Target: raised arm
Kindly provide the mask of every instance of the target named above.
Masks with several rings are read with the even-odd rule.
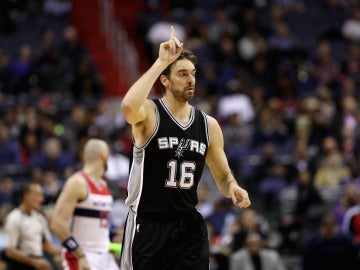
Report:
[[[224,150],[224,141],[222,132],[220,127],[217,121],[213,117],[208,116],[209,129],[210,137],[210,144],[207,153],[206,158],[206,162],[209,168],[220,191],[225,197],[231,198],[234,204],[240,207],[247,207],[251,205],[248,195],[247,191],[243,189],[239,186],[232,173],[227,160]]]
[[[70,223],[69,223],[75,209],[77,202],[85,198],[87,194],[86,184],[80,175],[75,174],[69,178],[66,182],[64,187],[56,203],[51,224],[51,229],[57,237],[59,241],[65,245],[71,244],[66,241],[71,238]],[[82,252],[79,247],[72,251],[75,257],[79,257],[83,256],[83,252]]]
[[[121,104],[121,108],[124,114],[126,121],[130,124],[135,124],[144,120],[147,116],[147,111],[144,105],[148,97],[153,86],[157,79],[165,68],[170,64],[175,61],[180,54],[183,48],[182,44],[175,36],[175,30],[171,25],[170,34],[170,39],[167,41],[160,44],[159,55],[157,59],[145,74],[141,77],[133,84],[124,97]]]

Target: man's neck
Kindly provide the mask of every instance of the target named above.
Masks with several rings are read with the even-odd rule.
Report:
[[[99,174],[100,169],[99,169],[95,166],[84,166],[83,170],[88,176],[88,177],[94,181],[98,182],[102,177],[102,174]]]
[[[186,120],[186,121],[189,119],[191,110],[188,102],[180,102],[172,98],[168,98],[167,96],[163,96],[163,98],[162,99],[166,106],[175,117],[179,119]]]
[[[29,207],[28,207],[23,203],[22,202],[19,206],[19,208],[23,213],[27,214],[31,214],[31,213],[33,209]]]

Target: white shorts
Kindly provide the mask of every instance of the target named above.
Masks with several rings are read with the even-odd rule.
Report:
[[[96,253],[83,251],[89,264],[91,270],[119,270],[119,267],[116,262],[113,254],[109,252],[110,253]],[[62,261],[63,269],[66,270],[78,270],[77,259],[70,253],[66,251],[62,251]]]

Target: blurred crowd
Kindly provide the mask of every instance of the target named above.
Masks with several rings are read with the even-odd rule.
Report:
[[[311,269],[358,269],[360,246],[360,52],[360,0],[256,0],[162,1],[146,1],[146,9],[138,12],[136,29],[138,37],[144,45],[144,60],[150,63],[155,60],[159,43],[168,39],[169,25],[174,25],[177,37],[198,56],[196,96],[192,104],[218,119],[222,126],[225,140],[225,149],[230,165],[240,184],[249,190],[252,208],[244,210],[234,209],[230,201],[219,196],[209,173],[205,172],[199,190],[199,210],[205,217],[209,228],[212,270],[237,269],[237,265],[245,265],[247,251],[253,264],[271,265],[272,259],[279,268],[260,268],[268,269]],[[77,36],[76,28],[66,19],[71,11],[70,1],[60,0],[28,1],[0,1],[0,225],[15,201],[14,192],[19,182],[33,179],[42,184],[45,192],[45,206],[53,205],[66,178],[79,167],[82,158],[79,154],[86,140],[91,137],[98,137],[108,141],[112,149],[107,176],[116,201],[112,218],[115,228],[123,227],[126,212],[124,201],[128,168],[131,151],[131,134],[119,110],[119,101],[105,97],[102,87],[102,81],[90,56]],[[1,46],[1,39],[22,34],[21,22],[65,20],[61,34],[45,26],[38,34],[37,44],[18,43],[15,55]],[[260,262],[262,258],[268,258],[270,263]],[[59,4],[64,9],[51,9]]]

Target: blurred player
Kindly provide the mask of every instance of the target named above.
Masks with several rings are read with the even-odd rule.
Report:
[[[115,270],[119,269],[112,254],[108,251],[110,242],[109,235],[109,220],[113,199],[109,191],[105,182],[102,178],[106,170],[109,153],[109,148],[106,142],[98,139],[91,139],[85,144],[84,151],[84,165],[82,170],[77,172],[68,179],[56,203],[51,228],[62,244],[64,248],[63,255],[63,266],[65,270],[85,270],[89,269],[94,270]]]

